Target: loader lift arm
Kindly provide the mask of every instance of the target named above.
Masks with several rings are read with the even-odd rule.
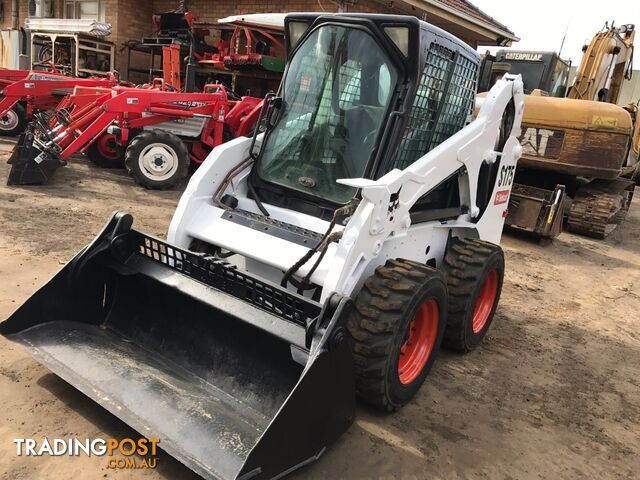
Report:
[[[14,136],[20,134],[33,115],[39,111],[54,110],[62,98],[73,90],[74,86],[103,87],[111,87],[119,84],[115,74],[108,74],[106,78],[72,78],[55,73],[36,72],[25,70],[0,69],[0,134]]]

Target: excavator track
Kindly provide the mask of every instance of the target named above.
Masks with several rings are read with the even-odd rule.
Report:
[[[624,220],[629,209],[633,195],[635,186],[632,182],[622,179],[611,181],[595,181],[578,190],[572,202],[568,217],[568,230],[572,232],[595,238],[603,239],[615,230]]]

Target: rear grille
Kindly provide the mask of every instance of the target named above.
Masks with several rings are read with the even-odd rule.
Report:
[[[240,299],[272,314],[306,327],[307,321],[317,317],[321,310],[321,305],[300,295],[291,292],[269,281],[257,277],[247,272],[242,271],[220,259],[191,252],[175,247],[155,238],[147,236],[133,229],[130,234],[137,253],[143,256],[214,288]]]

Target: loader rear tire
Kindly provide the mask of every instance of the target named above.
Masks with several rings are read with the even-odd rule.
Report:
[[[16,136],[23,132],[27,123],[27,116],[25,107],[19,103],[16,103],[0,120],[0,135],[5,136]]]
[[[347,323],[347,327],[353,339],[353,352],[356,374],[356,391],[362,401],[387,411],[393,411],[408,403],[420,388],[435,360],[442,340],[447,320],[447,287],[441,272],[423,264],[407,260],[387,260],[385,265],[377,268],[374,274],[367,279],[355,300],[354,308]]]
[[[148,130],[142,132],[133,139],[126,150],[124,159],[127,170],[138,184],[148,189],[156,189],[161,190],[171,188],[183,180],[188,174],[190,160],[187,148],[178,136],[162,130]]]
[[[501,247],[481,240],[464,238],[453,238],[445,256],[442,269],[447,282],[449,297],[448,309],[449,314],[447,327],[445,331],[443,345],[447,348],[461,352],[469,352],[483,340],[492,322],[499,300],[504,278],[504,254]]]

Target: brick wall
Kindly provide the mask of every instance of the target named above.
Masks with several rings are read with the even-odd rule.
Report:
[[[292,0],[277,1],[269,0],[239,0],[235,1],[227,0],[191,0],[189,3],[189,9],[198,15],[199,20],[203,21],[212,22],[220,18],[231,15],[250,13],[263,13],[297,11],[314,11],[319,10],[316,1]],[[153,7],[156,12],[163,12],[175,10],[178,2],[174,0],[153,0]],[[335,11],[336,7],[330,2],[325,0],[327,11]]]
[[[0,24],[0,28],[5,29],[10,29],[12,22],[12,0],[3,0],[4,17]],[[19,25],[22,26],[24,20],[27,16],[28,10],[28,0],[19,0]]]
[[[235,1],[227,0],[190,0],[189,5],[190,10],[197,14],[201,21],[215,21],[226,16],[250,13],[264,13],[297,12],[309,11],[314,12],[322,11],[331,12],[337,12],[338,8],[335,2],[328,0],[286,0],[282,1],[266,0],[239,0]],[[351,4],[344,10],[351,12],[390,13],[416,14],[409,10],[401,10],[393,6],[393,1],[358,0],[347,2]],[[177,0],[153,0],[153,8],[155,12],[173,11],[177,6]]]
[[[220,0],[213,2],[209,0],[192,0],[189,4],[190,10],[196,13],[201,21],[214,21],[225,16],[249,13],[301,12],[306,11],[316,12],[320,11],[337,12],[339,7],[333,1],[325,0],[286,0],[282,1],[264,0],[240,0],[236,1]],[[413,14],[410,10],[401,10],[393,6],[393,2],[380,2],[373,0],[358,0],[347,7],[344,11],[355,12],[384,13],[398,13]],[[154,0],[153,4],[155,11],[170,11],[176,8],[177,3],[173,0]]]
[[[108,22],[112,24],[113,33],[108,39],[116,44],[116,69],[126,77],[127,59],[126,51],[121,52],[122,44],[128,40],[141,40],[142,36],[147,36],[154,31],[151,17],[155,11],[152,2],[143,0],[107,0],[106,18]],[[148,67],[148,57],[134,52],[131,58],[132,67],[143,68]],[[147,75],[132,75],[129,80],[139,82],[146,80]]]

